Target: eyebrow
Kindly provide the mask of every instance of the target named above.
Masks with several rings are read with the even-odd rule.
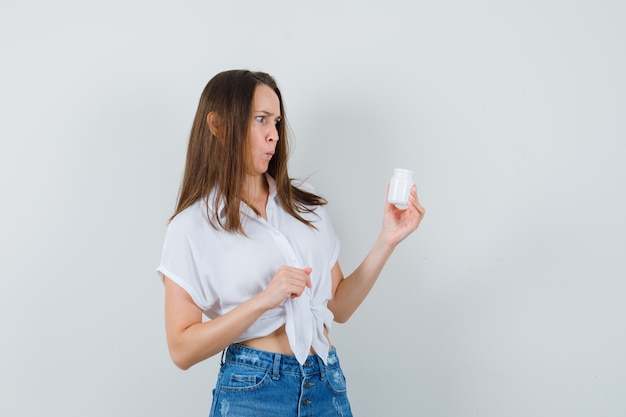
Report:
[[[274,116],[274,114],[265,110],[255,110],[254,113],[262,113],[263,115],[270,116]],[[283,117],[279,114],[276,118],[280,119]]]

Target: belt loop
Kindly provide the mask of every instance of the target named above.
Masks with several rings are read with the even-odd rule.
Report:
[[[272,377],[273,380],[279,380],[280,376],[280,370],[281,354],[274,354],[273,370]]]
[[[323,361],[318,354],[317,356],[316,354],[318,362],[320,371],[320,380],[323,381],[325,380],[326,376],[326,366]]]
[[[220,363],[220,366],[223,366],[225,362],[225,358],[226,352],[228,348],[225,348],[222,352]]]

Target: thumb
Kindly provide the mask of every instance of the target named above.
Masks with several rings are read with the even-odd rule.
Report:
[[[303,269],[304,271],[307,275],[307,280],[306,285],[308,288],[312,288],[312,283],[310,277],[311,271],[312,273],[312,268],[311,268],[308,267]]]

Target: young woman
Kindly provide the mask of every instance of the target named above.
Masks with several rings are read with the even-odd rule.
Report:
[[[292,180],[287,173],[288,140],[282,95],[274,79],[266,73],[234,70],[220,73],[211,79],[203,91],[191,131],[184,176],[176,210],[167,228],[159,272],[165,285],[165,322],[169,351],[175,364],[183,370],[222,351],[222,364],[213,396],[211,416],[351,416],[344,376],[328,334],[332,321],[345,322],[366,297],[396,245],[417,228],[424,214],[413,186],[408,209],[400,210],[386,203],[381,231],[372,249],[354,272],[345,278],[338,262],[339,243],[324,207],[326,201],[308,184]]]

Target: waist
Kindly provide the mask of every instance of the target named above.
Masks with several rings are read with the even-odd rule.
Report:
[[[286,354],[265,351],[238,344],[231,344],[226,350],[223,357],[223,364],[231,363],[253,367],[258,369],[269,370],[283,374],[294,374],[298,375],[307,374],[315,374],[319,373],[324,369],[329,369],[339,367],[339,363],[335,347],[330,347],[328,354],[327,366],[325,365],[320,357],[314,354],[308,356],[305,362],[301,366],[295,356]]]
[[[289,340],[285,328],[285,324],[278,328],[278,329],[266,336],[236,342],[236,344],[243,345],[253,349],[293,356],[293,352],[289,343]],[[332,347],[327,329],[324,325],[324,335],[328,343],[329,352]],[[310,353],[315,354],[314,350],[311,348]]]

